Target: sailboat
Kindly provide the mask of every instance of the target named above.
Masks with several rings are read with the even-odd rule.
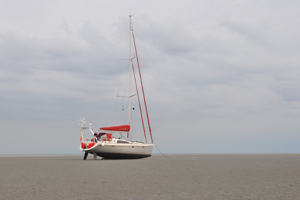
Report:
[[[109,126],[99,128],[98,132],[94,132],[91,127],[92,123],[85,127],[84,126],[85,120],[80,118],[81,130],[80,128],[81,136],[81,141],[80,150],[84,152],[84,160],[86,160],[88,154],[93,154],[95,160],[99,156],[105,159],[136,159],[150,157],[152,154],[152,150],[155,145],[153,141],[149,117],[146,102],[141,73],[136,49],[136,45],[132,25],[132,15],[129,15],[130,21],[130,34],[129,69],[129,95],[128,124],[125,125]],[[135,83],[141,118],[145,138],[145,142],[130,141],[130,133],[131,125],[130,127],[131,107],[131,98],[136,94],[132,95],[131,90],[131,84],[132,74],[134,75],[134,79]],[[145,110],[147,118],[150,136],[151,136],[151,143],[148,143],[147,140],[145,128],[139,96],[137,83],[134,70],[132,52],[132,39],[134,45],[136,61],[137,61],[138,69],[140,77],[140,82],[142,90],[144,101]],[[83,130],[89,130],[93,134],[93,138],[89,139],[84,139]],[[115,133],[119,133],[121,137],[117,138],[111,135]],[[122,133],[127,134],[127,137],[124,137]]]

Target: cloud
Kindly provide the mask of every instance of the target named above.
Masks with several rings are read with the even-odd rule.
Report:
[[[157,143],[169,152],[277,152],[276,148],[283,140],[286,147],[289,142],[299,140],[295,133],[299,130],[300,97],[299,56],[300,29],[297,25],[299,21],[298,3],[263,2],[258,4],[251,1],[211,1],[203,2],[193,1],[183,2],[177,1],[157,2],[130,2],[134,16],[133,24],[151,122]],[[34,4],[25,5],[21,15],[12,15],[21,9],[14,8],[12,4],[3,4],[0,20],[3,26],[0,32],[0,104],[2,125],[20,123],[30,137],[41,135],[39,130],[31,131],[31,125],[40,122],[39,129],[47,129],[53,125],[62,128],[61,135],[73,137],[69,129],[74,120],[74,126],[70,130],[75,131],[77,117],[85,117],[97,127],[103,124],[127,123],[127,116],[123,110],[127,110],[127,99],[116,98],[116,94],[127,94],[128,84],[127,78],[128,64],[128,50],[126,40],[128,36],[128,5],[119,1],[121,7],[115,7],[116,2],[101,6],[102,2],[76,3],[70,9],[68,0],[59,6]],[[183,144],[182,137],[192,141],[192,145]],[[248,145],[243,146],[247,141],[255,143],[259,148]],[[36,5],[38,9],[31,15],[32,5]],[[289,152],[299,152],[299,148],[294,147]],[[51,141],[54,141],[49,131],[45,130]],[[65,148],[61,144],[61,151],[70,151]],[[7,15],[11,18],[9,22],[4,20]],[[49,142],[46,152],[52,147]],[[25,120],[30,121],[28,127]],[[58,124],[65,122],[66,126]],[[272,138],[269,145],[268,138]]]
[[[220,24],[220,26],[222,26],[226,27],[231,31],[234,33],[236,33],[241,36],[243,37],[250,42],[257,43],[255,44],[261,45],[266,42],[265,41],[259,34],[252,30],[246,25],[242,25],[238,23],[231,21],[222,21]]]
[[[114,78],[117,72],[112,70],[119,62],[113,62],[111,58],[114,54],[108,54],[107,49],[112,49],[115,47],[103,48],[100,49],[106,54],[99,53],[98,43],[88,44],[86,40],[70,40],[57,37],[43,38],[39,38],[27,36],[15,31],[9,31],[0,35],[1,48],[0,46],[1,84],[0,88],[2,95],[2,113],[1,118],[6,119],[27,119],[29,114],[31,120],[44,119],[55,119],[57,114],[61,116],[69,112],[73,113],[71,106],[77,107],[84,103],[95,104],[96,99],[101,97],[103,103],[107,97],[102,94],[110,94],[112,90],[115,91],[115,87],[111,87],[110,83]]]
[[[63,19],[62,18],[61,23],[59,27],[60,28],[68,34],[72,33],[70,31],[70,30],[69,26],[65,20]]]

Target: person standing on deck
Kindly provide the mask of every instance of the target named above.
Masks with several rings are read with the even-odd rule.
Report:
[[[94,133],[94,139],[95,143],[97,143],[99,139],[98,140],[97,133]]]

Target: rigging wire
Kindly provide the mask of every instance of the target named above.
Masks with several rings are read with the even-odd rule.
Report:
[[[146,101],[143,85],[141,73],[140,68],[138,56],[137,51],[135,40],[134,33],[132,30],[132,34],[134,46],[136,55],[136,59],[138,67],[138,69],[140,77],[141,86],[143,94],[145,107],[146,114],[148,123],[149,131],[151,138],[153,144],[153,140],[152,133],[150,123],[148,112]]]
[[[112,110],[113,108],[112,103],[115,102],[110,100],[108,104],[106,106],[104,113],[101,118],[100,124],[103,123],[110,123],[114,124],[113,116],[112,112],[107,111],[111,108]],[[118,83],[116,89],[118,95],[120,88],[121,76],[122,76],[121,72],[122,64],[122,60],[124,53],[127,42],[127,41],[128,40],[124,39],[125,40],[121,39],[125,42],[124,43],[121,56],[119,67],[119,73],[120,71],[118,78]],[[115,106],[115,110],[116,109],[114,113],[116,114],[115,122],[117,125],[118,120],[118,116],[117,112],[118,108],[118,98],[117,98]],[[123,38],[125,38],[129,36],[129,33],[125,34],[123,34]],[[111,117],[107,117],[107,113],[108,113],[112,116]],[[118,45],[118,49],[121,49],[120,45]],[[121,44],[121,42],[120,42],[117,44]],[[108,120],[108,119],[112,119],[113,120]],[[124,75],[123,78],[124,80]]]
[[[160,153],[165,157],[171,159],[171,158],[162,153],[159,149],[157,145],[155,145],[155,146]]]
[[[121,70],[123,59],[125,48],[127,44],[127,43],[128,42],[126,38],[125,40],[122,52],[120,61],[119,72],[121,72]],[[122,75],[123,74],[119,73],[119,76],[117,88],[117,95],[119,93],[120,89],[120,80]],[[129,33],[127,33],[126,36],[127,39],[129,37]]]
[[[138,90],[137,83],[135,75],[134,66],[132,62],[132,66],[134,78],[136,89],[138,99],[139,107],[141,118],[142,123],[143,127],[144,134],[146,142],[147,144],[147,139],[145,129],[143,118],[141,106],[139,96]]]
[[[108,104],[106,106],[104,113],[101,118],[100,125],[101,123],[106,124],[106,123],[110,124],[114,124],[113,115],[114,114],[110,114],[109,110],[111,109],[113,110],[113,101],[110,100]],[[121,56],[119,67],[119,72],[121,71],[122,64],[122,60],[124,53],[127,42],[127,41],[125,38]],[[116,87],[117,94],[118,94],[120,87],[121,77],[121,73],[118,74],[118,83]],[[115,107],[115,112],[113,113],[116,113],[115,124],[117,124],[118,118],[117,112],[118,98],[117,98],[115,102],[116,102]],[[129,34],[128,33],[124,36],[122,37],[124,38],[128,37]],[[121,49],[120,45],[118,45],[118,49]],[[111,117],[108,117],[108,115],[109,113]],[[121,43],[120,41],[119,44]],[[110,119],[112,120],[107,120]]]
[[[125,48],[127,44],[127,39],[126,41],[125,39],[124,44],[121,56],[119,68],[119,75],[117,87],[116,90],[117,88],[117,95],[118,95],[120,91],[123,84],[120,83],[124,82],[124,79],[126,77],[122,76],[121,70],[122,72],[122,67],[124,52],[125,52]],[[119,102],[118,98],[117,98],[115,106],[115,114],[116,112],[115,120],[116,125],[119,119],[118,118],[118,106]],[[126,38],[128,38],[129,34],[128,32],[126,35]],[[122,101],[122,106],[123,104],[123,99]]]

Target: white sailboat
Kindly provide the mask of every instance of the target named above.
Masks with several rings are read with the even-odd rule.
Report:
[[[105,159],[133,159],[149,157],[152,155],[152,150],[154,146],[152,134],[150,124],[145,97],[142,80],[138,59],[135,42],[134,35],[132,27],[132,15],[130,15],[130,40],[129,63],[129,95],[128,124],[124,125],[117,126],[103,127],[99,128],[98,132],[94,132],[91,128],[91,124],[87,127],[83,126],[85,120],[80,118],[81,128],[81,143],[80,148],[84,153],[84,160],[87,158],[88,154],[93,154],[95,160],[99,156]],[[145,137],[145,142],[138,142],[130,140],[130,128],[131,106],[131,98],[136,95],[131,95],[131,74],[133,74],[135,82],[137,95],[138,99],[142,123]],[[147,143],[145,128],[143,120],[142,111],[140,102],[139,97],[137,84],[135,76],[134,67],[132,61],[132,39],[134,44],[140,79],[144,100],[145,109],[148,123],[149,131],[151,138],[151,143]],[[82,131],[84,130],[88,130],[95,136],[91,139],[84,139]],[[114,133],[119,133],[121,137],[116,138],[111,135]],[[121,134],[126,132],[127,136],[126,138]]]

